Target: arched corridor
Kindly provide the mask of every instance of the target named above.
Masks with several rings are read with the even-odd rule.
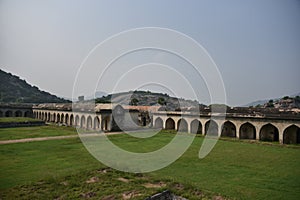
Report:
[[[64,123],[64,114],[61,114],[60,123]]]
[[[154,126],[155,128],[162,129],[163,127],[163,121],[159,116],[155,121]]]
[[[100,127],[100,121],[98,117],[96,116],[94,119],[94,127],[92,127],[96,130],[98,130]]]
[[[92,120],[91,116],[88,116],[87,120],[87,124],[86,128],[88,129],[92,129]]]
[[[251,123],[247,122],[247,123],[242,124],[240,128],[240,139],[256,139],[256,132],[255,128]]]
[[[64,123],[67,125],[69,125],[69,115],[67,114],[66,113]]]
[[[81,128],[85,128],[86,127],[85,124],[86,119],[85,121],[85,116],[82,116],[80,122],[80,126]]]
[[[279,141],[279,134],[278,130],[274,125],[270,124],[267,124],[263,126],[260,130],[260,140],[263,141],[269,141],[271,142],[275,141]]]
[[[80,120],[78,115],[76,115],[75,120],[75,125],[76,127],[80,127]]]
[[[15,117],[22,117],[22,112],[19,110],[18,109],[15,113]]]
[[[216,122],[212,120],[209,120],[209,121],[205,123],[205,134],[211,136],[218,136],[218,126]]]
[[[185,119],[181,118],[177,123],[177,130],[180,132],[188,132],[188,125]]]
[[[104,119],[103,119],[101,124],[102,128],[102,130],[107,131],[109,128],[109,117],[107,116],[108,117],[104,117]]]
[[[283,135],[283,143],[286,144],[300,144],[300,128],[294,125],[293,125],[291,126],[290,126],[284,130]]]
[[[227,121],[223,124],[222,129],[221,136],[224,137],[236,137],[236,128],[235,126],[232,122],[228,121]]]
[[[72,113],[70,116],[70,120],[69,125],[72,126],[73,126],[74,122],[74,117]]]
[[[172,118],[168,118],[166,121],[166,125],[165,126],[167,130],[175,130],[175,123],[173,119]]]
[[[202,134],[202,125],[200,121],[196,119],[192,121],[191,124],[191,133],[198,134]]]
[[[58,123],[60,123],[60,114],[57,114],[56,121]]]

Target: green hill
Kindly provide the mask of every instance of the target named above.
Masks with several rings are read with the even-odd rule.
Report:
[[[32,86],[26,82],[26,81],[19,78],[19,77],[6,72],[0,69],[0,103],[60,103],[69,102],[69,101],[62,98],[60,98],[47,92],[39,90],[39,88],[35,86]]]
[[[175,110],[180,108],[181,107],[194,107],[199,105],[199,102],[195,100],[187,100],[182,98],[172,97],[167,94],[160,93],[148,91],[139,91],[135,91],[123,92],[112,94],[98,98],[96,98],[95,102],[98,103],[115,103],[127,105],[142,106],[152,106],[156,105],[165,107],[168,110]]]

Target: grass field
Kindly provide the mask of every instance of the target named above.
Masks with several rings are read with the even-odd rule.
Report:
[[[0,123],[4,123],[15,122],[30,122],[41,121],[41,120],[33,118],[21,117],[1,117],[0,119]]]
[[[198,153],[204,137],[196,137],[192,145],[182,157],[169,166],[161,170],[144,174],[131,174],[108,169],[91,156],[83,146],[79,138],[47,141],[0,145],[1,172],[0,176],[1,198],[6,199],[20,198],[27,199],[47,199],[51,198],[70,199],[90,198],[94,199],[111,198],[120,199],[132,196],[137,199],[143,199],[149,195],[165,189],[169,189],[177,194],[190,199],[211,198],[218,195],[231,199],[300,199],[300,175],[300,149],[296,147],[290,148],[279,145],[268,145],[260,143],[251,144],[246,142],[219,140],[212,152],[206,158],[199,160]],[[109,136],[113,142],[122,148],[136,152],[145,152],[154,150],[163,146],[171,140],[174,134],[170,133],[161,133],[149,139],[140,139],[124,135],[115,135]],[[49,127],[48,128],[62,135],[70,130],[61,127]],[[22,134],[24,128],[15,128],[15,134]],[[40,129],[40,134],[48,135],[43,131],[48,129]],[[0,129],[2,135],[6,132]]]
[[[76,135],[77,133],[75,128],[63,126],[60,127],[55,125],[49,125],[45,126],[36,126],[28,127],[8,128],[0,128],[0,141],[4,140],[21,139],[27,138],[46,137],[52,136],[67,135]]]

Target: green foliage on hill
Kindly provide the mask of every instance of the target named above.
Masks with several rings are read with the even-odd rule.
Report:
[[[26,82],[26,81],[19,78],[19,77],[6,72],[0,69],[0,103],[60,103],[69,102],[69,101],[62,98],[60,98],[47,92],[39,90],[39,88],[35,86],[32,86]]]
[[[95,103],[114,103],[126,105],[143,106],[154,106],[154,105],[167,107],[167,110],[173,110],[177,109],[181,107],[187,107],[198,106],[199,104],[200,103],[195,100],[187,100],[182,98],[172,97],[167,94],[155,92],[147,91],[136,90],[134,91],[122,92],[118,93],[110,94],[95,99]]]

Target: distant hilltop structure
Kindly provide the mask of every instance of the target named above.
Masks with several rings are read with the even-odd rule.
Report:
[[[300,96],[291,97],[287,96],[284,97],[280,99],[276,99],[274,100],[272,99],[262,105],[258,105],[255,107],[270,108],[275,108],[281,110],[292,110],[300,112]]]

